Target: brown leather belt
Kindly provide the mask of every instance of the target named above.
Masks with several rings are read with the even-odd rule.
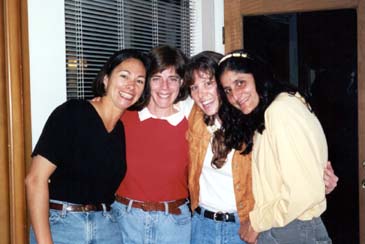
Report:
[[[103,205],[101,204],[90,204],[82,205],[76,204],[78,205],[67,205],[66,210],[66,211],[79,212],[102,211],[104,211]],[[49,208],[51,209],[58,210],[63,210],[63,208],[64,204],[62,204],[50,202],[49,204]],[[109,204],[103,204],[105,205],[105,209],[106,211],[110,211],[111,208]]]
[[[129,199],[116,195],[116,201],[117,201],[125,205],[129,205],[130,201],[134,201],[132,203],[132,207],[141,209],[144,211],[166,211],[166,208],[168,208],[168,213],[173,214],[177,215],[181,214],[181,209],[180,211],[179,206],[183,205],[186,201],[186,199],[181,199],[169,202],[144,202],[136,201]]]

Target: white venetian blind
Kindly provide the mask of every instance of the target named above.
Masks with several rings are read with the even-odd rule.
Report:
[[[66,46],[67,99],[76,98],[84,98],[88,99],[93,97],[91,88],[93,80],[103,64],[111,54],[117,50],[124,48],[136,48],[141,50],[148,51],[153,47],[163,44],[171,45],[181,49],[189,57],[192,49],[192,24],[194,16],[193,9],[194,0],[65,0]]]

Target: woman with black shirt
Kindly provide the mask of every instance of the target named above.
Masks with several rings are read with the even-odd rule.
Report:
[[[120,118],[124,111],[139,100],[143,100],[144,89],[150,62],[146,55],[138,51],[130,49],[126,49],[117,52],[111,56],[99,73],[93,84],[95,95],[102,98],[96,101],[72,100],[66,102],[55,109],[48,119],[37,144],[32,154],[33,159],[26,180],[27,197],[31,220],[30,243],[46,244],[51,243],[93,243],[121,244],[118,225],[115,221],[110,205],[114,200],[114,194],[125,174],[126,170],[124,128]]]

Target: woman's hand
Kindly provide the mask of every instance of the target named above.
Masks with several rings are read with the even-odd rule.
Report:
[[[250,244],[254,244],[258,241],[257,240],[259,233],[254,231],[253,227],[251,225],[249,220],[243,222],[241,222],[239,231],[239,235],[241,239]]]
[[[328,161],[326,166],[324,170],[324,177],[323,175],[325,186],[325,193],[328,194],[330,193],[336,188],[337,184],[339,178],[334,174],[334,171],[331,165],[331,163],[332,162]]]

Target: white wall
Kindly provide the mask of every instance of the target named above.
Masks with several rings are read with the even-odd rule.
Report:
[[[55,107],[66,100],[66,86],[65,53],[64,1],[34,0],[28,0],[29,49],[30,57],[31,110],[32,130],[32,142],[33,148],[38,139],[46,120]]]
[[[213,26],[210,27],[215,29],[214,30],[215,40],[214,47],[214,51],[219,52],[223,54],[225,53],[225,47],[223,43],[223,37],[224,17],[224,0],[214,0],[214,22]]]
[[[218,52],[224,54],[223,33],[222,29],[224,25],[224,0],[196,0],[196,12],[195,33],[195,47],[193,54],[195,54],[205,50],[210,50]]]
[[[31,96],[32,143],[34,148],[46,120],[53,109],[66,100],[66,83],[65,40],[64,5],[64,0],[53,1],[47,0],[28,0],[29,49],[30,55],[30,74]],[[196,0],[196,14],[195,33],[196,37],[193,41],[196,46],[192,54],[205,50],[211,50],[223,53],[225,48],[222,42],[222,31],[224,11],[224,0]]]

